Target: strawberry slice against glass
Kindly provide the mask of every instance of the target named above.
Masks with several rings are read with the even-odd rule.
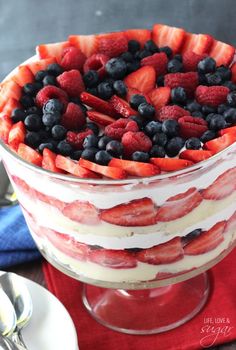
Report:
[[[62,56],[63,50],[66,48],[70,46],[70,44],[68,41],[64,41],[64,42],[51,43],[47,44],[43,44],[39,45],[36,47],[36,51],[40,59],[44,59],[52,57],[55,57],[58,63],[60,63]]]
[[[80,158],[79,163],[80,166],[84,168],[92,171],[96,173],[96,174],[103,175],[103,176],[117,180],[126,178],[127,175],[125,171],[122,169],[115,167],[110,166],[106,166],[100,165],[84,159]]]
[[[8,80],[6,81],[0,85],[0,109],[1,111],[10,98],[13,98],[18,101],[20,98],[22,94],[22,88],[13,80]]]
[[[156,44],[157,46],[161,47],[165,46],[169,46],[173,51],[175,53],[179,51],[185,39],[185,33],[184,29],[180,28],[173,27],[161,24],[156,24],[153,26],[152,35],[152,39]]]
[[[151,40],[151,31],[147,29],[130,29],[125,31],[124,30],[124,34],[129,42],[130,39],[131,40],[135,40],[139,42],[141,46],[142,49],[143,47],[146,42],[146,41]]]
[[[198,34],[186,33],[185,38],[184,44],[181,51],[184,53],[188,51],[192,51],[195,53],[201,55],[199,54],[209,53],[209,52],[214,41],[213,37],[211,35],[205,34]]]
[[[230,195],[235,191],[236,187],[236,180],[235,182],[236,176],[236,168],[234,167],[224,172],[224,173],[217,177],[217,179],[208,187],[202,191],[202,195],[204,199],[213,200],[219,200],[224,198]]]
[[[133,268],[137,266],[137,262],[134,256],[131,254],[123,250],[119,250],[99,249],[91,249],[89,253],[88,259],[92,262],[108,268],[118,269]]]
[[[225,65],[226,66],[230,65],[231,61],[232,62],[235,52],[235,48],[232,46],[223,42],[215,40],[213,44],[209,53],[210,56],[215,59],[217,66]]]
[[[111,158],[113,159],[109,162],[109,166],[119,167],[120,168],[126,171],[128,175],[142,177],[147,177],[156,175],[160,173],[160,169],[156,166],[152,164],[148,163],[139,162],[128,160],[121,159],[115,158]]]
[[[28,66],[22,65],[17,68],[17,72],[16,73],[12,78],[18,85],[22,87],[26,84],[28,83],[32,83],[34,80],[34,76]]]
[[[66,205],[63,210],[63,215],[64,215],[74,221],[85,224],[94,225],[99,223],[99,213],[97,209],[91,203],[77,200],[73,202]]]
[[[98,44],[97,36],[95,35],[70,35],[68,38],[69,44],[76,47],[79,49],[88,57],[97,52]]]
[[[65,157],[61,155],[57,155],[56,158],[55,163],[56,167],[78,177],[83,178],[99,178],[99,176],[93,172],[81,166],[80,166],[78,162]]]
[[[163,171],[168,172],[172,171],[176,171],[192,165],[194,164],[194,163],[188,160],[175,158],[151,158],[150,160],[152,164],[156,165],[157,166]]]
[[[40,167],[42,164],[42,158],[41,154],[40,154],[35,150],[28,146],[22,143],[20,143],[17,151],[18,155],[22,158],[28,162],[29,162]]]
[[[17,122],[19,123],[14,124],[11,128],[10,133],[9,131],[8,143],[11,148],[17,151],[18,148],[20,143],[23,143],[25,138],[26,132],[25,126],[23,122],[21,121]]]
[[[49,57],[51,58],[42,59],[37,61],[33,61],[29,63],[26,65],[31,71],[34,75],[40,70],[45,70],[49,64],[56,63],[56,58],[54,57]]]

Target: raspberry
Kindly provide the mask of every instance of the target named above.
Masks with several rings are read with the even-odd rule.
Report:
[[[85,63],[83,67],[84,73],[86,73],[90,70],[94,70],[97,71],[98,74],[101,79],[106,73],[105,66],[105,64],[108,62],[109,58],[107,55],[103,54],[94,54],[88,58]]]
[[[99,44],[98,51],[103,54],[105,54],[110,57],[110,58],[119,56],[122,53],[126,51],[128,51],[128,42],[126,38],[127,37],[120,36],[122,37],[112,38],[106,37],[102,38],[99,40]]]
[[[66,129],[71,130],[76,130],[81,129],[84,125],[86,121],[86,118],[80,106],[74,103],[70,102],[67,107],[66,110],[66,112],[62,115],[61,119],[61,123]]]
[[[63,50],[62,57],[60,64],[64,70],[68,71],[74,69],[76,69],[82,71],[83,66],[86,60],[86,56],[77,48],[72,46],[73,47],[68,47]]]
[[[183,87],[190,98],[193,94],[199,82],[198,80],[198,76],[197,72],[188,72],[186,73],[174,73],[166,74],[164,78],[164,85],[169,87],[172,89],[178,87]]]
[[[69,96],[74,97],[76,97],[80,95],[80,93],[84,91],[85,89],[82,77],[79,71],[74,69],[63,73],[57,77],[57,81],[59,85],[63,90],[67,92]]]
[[[165,106],[160,109],[158,119],[162,121],[163,121],[167,119],[172,119],[177,120],[181,117],[188,115],[190,115],[189,111],[186,110],[176,105],[171,105],[173,106]]]
[[[200,85],[201,86],[198,86],[195,92],[195,96],[198,103],[202,105],[206,105],[214,107],[216,107],[221,104],[223,104],[226,102],[227,96],[230,91],[228,87],[222,86],[213,86],[209,87]]]
[[[159,53],[156,53],[151,56],[146,57],[141,60],[141,66],[150,65],[148,66],[153,66],[157,74],[158,75],[162,75],[166,73],[168,60],[167,55],[163,52]]]
[[[49,85],[44,87],[37,93],[36,98],[36,105],[42,108],[43,106],[48,100],[53,99],[58,99],[64,106],[65,109],[68,103],[68,96],[66,92],[55,86]]]
[[[185,72],[190,72],[197,71],[197,66],[200,61],[206,57],[207,57],[207,54],[198,54],[192,51],[186,51],[183,55],[183,67]]]
[[[67,132],[66,140],[74,149],[79,150],[83,149],[83,144],[84,140],[88,135],[92,135],[93,133],[94,132],[90,129],[83,131],[79,133],[77,133],[70,131]]]
[[[135,132],[139,130],[138,126],[136,122],[132,120],[126,119],[121,118],[109,125],[105,127],[105,135],[110,137],[113,139],[117,140],[121,140],[122,136],[128,131],[130,131]]]
[[[204,119],[196,117],[188,116],[183,116],[185,117],[181,117],[178,121],[180,128],[180,135],[185,138],[196,137],[198,138],[201,137],[204,132],[208,130],[207,123]]]
[[[137,132],[127,131],[122,137],[122,143],[124,148],[124,152],[127,157],[131,157],[131,156],[135,151],[148,152],[149,152],[152,146],[152,143],[149,137],[142,132]]]

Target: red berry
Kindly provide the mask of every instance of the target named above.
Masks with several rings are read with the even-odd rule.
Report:
[[[167,55],[163,52],[159,53],[156,53],[151,56],[146,57],[141,60],[141,66],[147,66],[145,65],[151,66],[154,68],[157,74],[158,75],[162,75],[166,73],[168,60]]]
[[[188,96],[192,96],[198,84],[198,73],[196,72],[188,72],[186,73],[172,73],[165,75],[164,81],[164,85],[169,87],[172,89],[178,87],[183,87],[188,95]]]
[[[121,118],[106,127],[104,132],[106,136],[108,136],[112,138],[112,139],[121,140],[122,136],[128,131],[130,131],[135,132],[139,130],[138,126],[136,122],[132,120]]]
[[[226,102],[227,96],[230,90],[227,87],[223,86],[209,86],[211,87],[199,85],[201,86],[198,86],[195,92],[195,96],[198,103],[204,105],[208,105],[213,107],[217,107],[220,104],[222,104]]]
[[[213,37],[207,34],[198,34],[186,33],[186,36],[185,41],[182,50],[183,54],[184,53],[188,51],[192,51],[199,55],[202,54],[208,53],[210,50],[214,40]]]
[[[215,59],[217,67],[218,66],[224,65],[227,66],[232,62],[235,52],[235,48],[232,46],[223,42],[215,40],[212,45],[211,50],[209,54],[209,56]]]
[[[136,111],[131,108],[128,102],[119,97],[115,95],[113,95],[109,101],[111,106],[115,112],[121,115],[126,118],[130,117],[131,116],[136,114]]]
[[[63,104],[65,109],[68,103],[68,96],[66,92],[55,86],[49,85],[47,86],[46,86],[39,91],[36,96],[36,104],[40,107],[42,108],[45,103],[50,99],[59,99]]]
[[[194,162],[195,163],[200,162],[209,158],[213,155],[212,152],[205,150],[198,149],[200,150],[185,149],[187,150],[182,151],[179,155],[180,158],[183,159],[189,160]]]
[[[63,73],[57,77],[57,81],[59,85],[69,96],[76,97],[80,95],[80,93],[84,91],[85,89],[82,77],[79,71],[74,69]]]
[[[109,162],[109,166],[119,167],[120,168],[126,171],[128,175],[142,177],[147,177],[156,175],[160,173],[160,169],[156,166],[152,164],[148,163],[139,162],[130,160],[121,159],[115,158],[111,158],[113,159]]]
[[[156,116],[160,109],[169,103],[171,95],[171,89],[168,87],[158,87],[150,92],[148,95],[151,101],[151,103],[155,108],[156,112]]]
[[[88,135],[92,135],[93,133],[91,129],[89,129],[82,132],[78,133],[77,133],[70,131],[67,132],[66,141],[77,150],[81,150],[83,148],[83,144],[84,140]]]
[[[90,70],[94,70],[97,71],[98,74],[101,79],[106,73],[105,69],[105,65],[109,59],[109,56],[101,53],[99,54],[94,54],[87,59],[84,64],[83,71],[84,69],[84,73],[86,73]]]
[[[129,157],[136,151],[149,152],[152,146],[152,143],[150,139],[145,133],[141,132],[137,132],[127,131],[122,137],[122,143],[124,148],[124,152],[127,157]]]
[[[185,72],[197,71],[197,66],[199,62],[207,56],[206,54],[198,54],[192,51],[186,51],[183,55],[183,67]]]
[[[61,121],[61,123],[66,129],[71,130],[76,130],[81,129],[84,125],[86,121],[86,118],[81,108],[81,107],[74,103],[70,102],[67,106],[66,111],[62,116]]]
[[[169,46],[175,53],[179,51],[185,39],[185,32],[182,28],[178,28],[165,25],[161,24],[155,24],[153,27],[152,38],[155,43],[160,47],[165,46]]]
[[[126,77],[124,81],[128,88],[133,88],[138,90],[142,93],[147,93],[151,91],[155,87],[156,81],[156,73],[154,68],[150,66],[144,66],[142,67],[136,71],[131,73]]]
[[[115,37],[117,38],[107,37],[105,36],[104,38],[100,38],[99,40],[98,49],[99,52],[106,55],[110,57],[116,57],[120,55],[122,53],[128,50],[128,42],[125,36]]]
[[[172,105],[174,106],[166,106],[162,107],[159,111],[159,114],[158,119],[162,121],[166,120],[167,119],[172,119],[177,120],[181,117],[188,115],[190,115],[189,111],[186,110],[176,105]]]
[[[185,116],[178,119],[178,122],[180,126],[180,135],[185,138],[196,137],[198,138],[201,137],[204,132],[208,130],[207,123],[204,119],[196,117],[189,116]]]
[[[63,50],[62,57],[60,64],[64,70],[68,71],[74,69],[78,69],[76,70],[82,71],[83,66],[85,61],[86,61],[86,57],[82,52],[82,51],[75,47],[71,46],[72,47],[68,47]]]
[[[116,113],[108,102],[101,99],[96,96],[93,95],[88,93],[89,92],[82,92],[80,96],[81,102],[83,102],[85,104],[98,112],[103,113],[105,114],[113,117],[116,116]]]

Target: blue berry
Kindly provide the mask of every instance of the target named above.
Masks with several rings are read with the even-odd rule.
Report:
[[[181,63],[183,60],[182,55],[180,54],[176,54],[174,57],[174,59],[179,60]]]
[[[145,42],[144,47],[145,50],[149,51],[154,54],[155,53],[159,52],[159,49],[157,45],[156,45],[154,41],[150,40],[149,40]]]
[[[134,161],[141,162],[145,162],[143,163],[149,162],[150,158],[148,153],[139,151],[137,151],[133,153],[132,156],[132,160]]]
[[[136,110],[138,110],[139,105],[143,103],[147,103],[146,99],[143,95],[139,94],[135,94],[133,95],[132,95],[129,102],[131,107],[135,109]]]
[[[216,71],[218,75],[219,74],[220,75],[223,81],[231,80],[232,74],[231,70],[227,67],[222,65],[222,66],[217,67]]]
[[[168,62],[167,69],[168,73],[173,73],[182,72],[183,70],[183,65],[181,61],[175,58],[174,58]]]
[[[156,121],[151,121],[147,123],[144,129],[145,133],[149,136],[153,136],[155,134],[159,132],[161,132],[162,128],[162,124],[160,122]]]
[[[225,114],[223,113],[229,109],[229,108],[230,107],[225,104],[220,104],[217,108],[217,113],[220,114]]]
[[[97,88],[98,93],[99,97],[105,100],[107,100],[111,98],[114,93],[114,91],[111,85],[107,82],[103,82],[99,84]]]
[[[51,132],[53,139],[58,140],[63,140],[65,137],[67,132],[67,128],[66,130],[62,125],[54,125],[51,130]]]
[[[109,137],[107,136],[103,136],[99,139],[98,144],[98,148],[102,150],[106,149],[106,145],[111,141],[113,140]]]
[[[41,117],[39,115],[35,114],[30,114],[25,118],[24,123],[26,127],[27,130],[32,131],[38,131],[42,128],[42,124]]]
[[[182,148],[184,144],[184,140],[180,137],[173,137],[173,138],[169,140],[165,146],[165,149],[166,153],[169,157],[173,157],[177,156],[180,151]]]
[[[115,92],[118,96],[123,97],[127,94],[127,88],[125,84],[122,80],[118,80],[113,83],[113,88]]]
[[[67,141],[63,140],[64,141],[60,141],[57,146],[57,149],[59,153],[65,156],[69,156],[72,152],[73,151],[72,147]]]
[[[135,71],[140,68],[140,62],[137,60],[135,60],[131,62],[127,62],[127,73],[131,73]]]
[[[213,139],[217,136],[216,132],[211,130],[207,130],[207,132],[206,130],[200,138],[200,140],[204,143]]]
[[[185,103],[187,99],[187,95],[185,89],[182,87],[176,87],[171,90],[171,99],[174,104],[183,104]]]
[[[135,53],[134,57],[136,58],[134,59],[141,60],[144,58],[152,55],[152,52],[144,49],[145,50],[141,50]]]
[[[215,72],[216,68],[216,62],[213,58],[209,57],[206,57],[198,63],[198,72],[204,74],[211,73]]]
[[[235,91],[236,89],[236,84],[231,81],[227,81],[223,83],[223,86],[225,86],[229,88],[231,92],[232,91]]]
[[[86,91],[91,94],[95,96],[98,96],[98,92],[97,87],[93,87],[91,88],[87,88]]]
[[[47,72],[51,75],[55,76],[55,77],[63,73],[63,69],[60,65],[56,63],[51,63],[53,64],[49,64],[46,69]]]
[[[53,143],[49,142],[44,142],[46,143],[41,143],[38,148],[39,152],[42,153],[44,152],[42,151],[46,148],[52,151],[55,151],[55,148]]]
[[[42,87],[40,83],[34,82],[36,83],[28,83],[24,85],[23,89],[24,93],[31,96],[35,96],[36,94],[40,89]]]
[[[126,74],[127,69],[127,65],[126,64],[122,59],[118,58],[112,58],[106,63],[105,68],[110,77],[116,79],[123,79]]]
[[[106,151],[112,155],[112,156],[117,157],[122,156],[123,154],[123,146],[121,142],[115,140],[111,140],[113,141],[108,142],[106,146]]]
[[[217,131],[222,129],[226,127],[226,122],[225,118],[221,115],[217,114],[215,114],[213,118],[211,118],[210,122],[208,124],[210,130],[212,130]]]
[[[77,150],[73,152],[70,156],[71,158],[75,160],[79,160],[81,158],[82,150]]]
[[[227,104],[231,107],[236,107],[236,91],[232,92],[230,92],[227,96]]]
[[[32,97],[28,95],[23,95],[20,100],[20,104],[26,109],[31,107],[35,105],[33,97]]]
[[[166,134],[161,132],[159,132],[155,134],[152,139],[153,143],[158,145],[161,146],[165,146],[168,140],[168,138]]]
[[[145,118],[152,118],[155,114],[155,109],[151,104],[147,103],[141,103],[138,108],[138,111],[141,116]]]
[[[123,53],[119,56],[119,57],[124,61],[128,63],[129,62],[133,62],[134,58],[131,52],[127,51]]]
[[[197,111],[201,111],[202,107],[200,104],[195,101],[191,101],[187,103],[186,108],[190,113]]]
[[[91,87],[96,87],[98,84],[99,80],[99,76],[97,72],[98,71],[93,70],[89,70],[88,72],[83,75],[83,79],[85,86],[90,88]]]
[[[20,121],[24,121],[26,117],[26,113],[23,109],[17,108],[13,110],[11,116],[11,120],[12,118],[13,123],[16,123]]]
[[[157,77],[157,81],[156,81],[158,86],[160,87],[164,86],[164,75],[160,75]]]
[[[98,125],[92,122],[88,122],[86,125],[86,128],[92,130],[95,135],[98,135],[99,133],[99,129]]]
[[[43,86],[52,85],[56,86],[57,85],[57,81],[55,76],[50,75],[46,75],[43,80],[43,82],[42,80]]]
[[[198,138],[194,137],[192,137],[188,139],[185,144],[186,149],[191,149],[196,150],[201,148],[201,142]]]
[[[136,40],[129,40],[128,43],[128,51],[134,54],[136,52],[140,50],[140,43]]]
[[[223,116],[226,122],[231,124],[235,124],[236,122],[236,108],[230,108],[226,110],[223,114]]]
[[[163,46],[165,47],[161,47],[160,46],[159,51],[162,52],[166,53],[167,57],[170,58],[171,58],[173,53],[172,49],[168,46]]]
[[[47,113],[43,114],[42,120],[44,125],[48,127],[51,127],[57,124],[59,124],[60,120],[60,114],[58,112],[55,112],[51,113]]]
[[[193,117],[204,118],[204,116],[202,112],[200,111],[195,111],[196,112],[192,112],[191,116],[192,114]]]
[[[97,136],[92,134],[93,135],[89,135],[84,139],[83,146],[85,148],[96,148],[98,145],[98,138]]]
[[[150,156],[150,157],[159,158],[164,158],[166,154],[165,150],[162,146],[156,145],[154,145],[149,152]]]
[[[63,110],[63,104],[57,99],[51,99],[47,101],[43,106],[43,112],[49,113],[60,112]]]
[[[202,113],[205,115],[207,115],[211,113],[215,113],[215,111],[216,111],[214,107],[206,105],[205,105],[203,106],[202,107]]]
[[[144,121],[142,117],[141,116],[137,116],[133,115],[135,116],[130,116],[129,119],[135,121],[137,124],[140,130],[141,129],[142,129],[144,125]]]
[[[39,108],[35,106],[33,106],[31,107],[26,110],[26,113],[27,115],[32,114],[39,114],[37,115],[42,116],[42,110]]]
[[[176,120],[168,119],[162,123],[162,132],[166,134],[169,137],[177,136],[179,131],[179,125],[177,121]]]
[[[24,140],[27,145],[35,149],[36,148],[38,147],[41,141],[41,139],[39,133],[32,131],[30,131],[26,133],[25,140]]]
[[[48,72],[45,70],[42,70],[38,71],[35,75],[35,81],[39,82],[43,82],[42,81],[47,74],[48,76]]]
[[[95,155],[95,159],[96,163],[100,164],[101,165],[108,165],[108,164],[112,158],[112,157],[108,152],[104,150],[102,150],[98,151]]]
[[[87,148],[84,150],[83,151],[81,155],[81,158],[91,161],[94,161],[95,157],[95,155],[98,151],[98,149],[96,148]]]
[[[221,85],[222,83],[222,79],[221,75],[216,72],[214,73],[209,73],[205,75],[207,84],[210,86]]]
[[[202,233],[202,229],[198,228],[200,229],[196,229],[192,231],[181,239],[183,244],[184,245],[185,245],[197,237]]]

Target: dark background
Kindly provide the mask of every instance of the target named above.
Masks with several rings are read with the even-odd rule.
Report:
[[[212,34],[219,39],[236,45],[236,0],[109,0],[6,0],[0,0],[0,80],[13,68],[30,56],[34,54],[34,49],[37,44],[53,42],[66,40],[68,34],[85,34],[117,30],[124,28],[151,28],[154,23],[165,23],[170,25],[182,27],[189,31]]]

